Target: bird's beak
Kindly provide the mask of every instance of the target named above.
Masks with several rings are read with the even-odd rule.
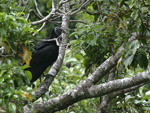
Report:
[[[64,30],[62,30],[62,33],[69,34]]]

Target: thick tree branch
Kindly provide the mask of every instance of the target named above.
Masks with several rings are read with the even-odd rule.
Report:
[[[148,82],[149,80],[146,76],[150,74],[150,69],[146,71],[138,74],[131,77],[123,78],[124,79],[119,79],[112,81],[111,81],[107,83],[102,84],[94,86],[89,89],[89,92],[91,92],[91,95],[99,96],[99,94],[102,95],[106,94],[119,90],[131,87],[138,85],[142,83]],[[102,93],[99,91],[103,91]]]
[[[34,25],[40,24],[49,20],[56,11],[56,9],[52,9],[52,11],[48,14],[50,15],[48,15],[42,19],[38,21],[32,22],[29,24]]]
[[[106,94],[108,94],[112,92],[127,88],[142,84],[143,83],[145,83],[149,81],[146,76],[150,74],[150,69],[146,71],[138,74],[131,77],[129,77],[112,81],[98,85],[95,86],[91,83],[89,83],[81,84],[69,91],[57,97],[53,98],[49,100],[44,101],[37,103],[36,103],[33,105],[32,106],[33,110],[36,110],[36,112],[40,112],[40,113],[44,112],[51,113],[63,109],[72,104],[84,99],[97,97],[102,96]],[[26,106],[24,112],[25,112],[29,110]]]
[[[104,96],[99,109],[100,111],[98,112],[105,112],[106,109],[103,107],[107,107],[105,106],[108,105],[109,101],[113,98],[111,97],[114,97],[120,94],[121,93],[126,92],[124,91],[128,92],[132,90],[134,90],[135,86],[134,88],[130,87],[132,88],[126,88],[129,90],[123,90],[119,91],[116,93],[117,92],[109,94]],[[128,42],[130,43],[134,40],[135,40],[138,35],[136,34],[138,33],[132,33],[133,36],[130,38],[129,38]],[[115,74],[116,73],[112,71],[109,75],[108,81],[114,80],[113,79]],[[140,86],[142,85],[141,83]],[[123,66],[119,65],[122,66],[120,68]],[[139,85],[138,84],[138,86],[139,86]],[[137,86],[137,88],[138,88],[138,87]]]
[[[30,23],[31,25],[37,25],[37,24],[41,24],[41,23],[48,21],[57,10],[57,9],[56,10],[54,5],[54,1],[52,0],[52,11],[49,13],[50,14],[43,18],[44,18],[38,21],[32,22]],[[40,14],[40,16],[42,16],[42,14],[39,12],[39,10],[38,10],[38,13]],[[36,1],[34,1],[35,2],[35,5],[38,5],[36,4]],[[38,9],[38,8],[37,8]]]
[[[104,107],[107,107],[107,104],[115,97],[122,94],[132,91],[150,82],[144,82],[146,83],[142,83],[138,85],[128,88],[114,92],[109,94],[104,97],[104,99],[101,104],[99,109],[101,113],[102,108],[103,109],[107,109]]]
[[[123,49],[122,45],[118,50],[115,55],[113,55],[110,57],[99,66],[89,77],[84,80],[81,84],[87,82],[91,81],[94,85],[95,84],[102,78],[115,66],[116,66],[117,63],[121,56],[121,52]]]

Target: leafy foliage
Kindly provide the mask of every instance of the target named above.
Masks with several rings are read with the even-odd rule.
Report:
[[[86,12],[82,13],[80,19],[82,19],[87,23],[85,24],[80,23],[76,25],[77,29],[69,37],[75,36],[75,40],[70,41],[71,49],[78,52],[83,51],[87,54],[84,55],[84,66],[86,67],[85,72],[87,76],[94,71],[102,62],[115,53],[118,48],[123,44],[124,50],[120,53],[122,53],[122,57],[118,63],[118,65],[122,65],[124,68],[121,69],[121,74],[127,76],[140,72],[148,68],[149,62],[150,51],[150,46],[149,30],[150,32],[149,21],[150,17],[148,14],[150,13],[148,9],[149,9],[150,1],[141,1],[134,0],[130,1],[124,0],[109,1],[99,0],[101,1],[96,1],[86,8],[87,14]],[[133,99],[130,99],[124,102],[125,97],[116,98],[109,110],[108,109],[109,113],[113,108],[121,112],[124,108],[124,105],[127,109],[127,111],[131,111],[130,103],[134,106],[132,107],[132,111],[137,112],[143,112],[143,110],[138,108],[139,104],[142,107],[149,103],[141,100],[141,95],[136,91],[133,93],[128,93],[126,97],[133,97]],[[134,35],[137,39],[130,43],[128,42],[129,38],[133,37]],[[103,81],[107,81],[107,77],[103,79],[106,79]],[[149,108],[143,108],[146,110]],[[99,11],[101,13],[96,13]],[[95,13],[95,15],[91,14]],[[133,96],[138,95],[140,96]],[[74,52],[71,53],[74,54]],[[122,101],[119,100],[122,99]],[[133,100],[136,99],[136,101]]]
[[[31,27],[24,17],[26,15],[22,12],[18,12],[22,8],[17,7],[15,1],[5,0],[4,1],[0,1],[0,12],[1,10],[0,14],[0,45],[1,49],[0,64],[0,104],[2,111],[5,111],[9,113],[11,112],[14,113],[18,111],[19,110],[23,109],[23,103],[21,102],[23,98],[28,100],[29,101],[33,100],[32,99],[31,95],[30,97],[30,91],[27,92],[26,86],[23,86],[25,81],[28,84],[30,84],[29,78],[31,78],[31,74],[28,72],[23,70],[29,66],[25,65],[20,66],[20,64],[17,60],[17,54],[22,52],[24,49],[23,50],[25,44],[27,48],[30,48],[30,43],[29,39],[33,39],[32,34],[37,31],[32,28]],[[20,54],[21,59],[22,58],[26,58],[26,54]],[[26,48],[26,53],[30,52]],[[10,58],[6,58],[9,57],[10,55]]]
[[[0,60],[0,106],[8,112],[16,112],[17,110],[17,105],[19,108],[23,108],[23,104],[21,102],[23,98],[22,97],[26,98],[29,96],[21,96],[26,94],[26,89],[24,85],[23,87],[23,80],[24,80],[29,84],[30,81],[29,80],[26,76],[22,69],[26,68],[26,66],[18,66],[18,65],[15,60],[11,59],[5,59],[4,61]],[[31,99],[30,97],[29,99]],[[18,103],[19,102],[21,103]],[[6,104],[7,103],[9,104]]]
[[[9,14],[2,12],[4,13],[0,13],[0,29],[2,32],[0,34],[0,38],[1,42],[0,45],[4,45],[5,42],[6,44],[5,43],[6,48],[7,48],[11,49],[13,53],[17,53],[17,45],[14,44],[14,42],[23,43],[27,43],[27,39],[31,39],[32,38],[32,34],[31,33],[35,32],[32,27],[31,29],[28,23],[24,18],[20,17],[18,17],[24,13],[13,13]]]

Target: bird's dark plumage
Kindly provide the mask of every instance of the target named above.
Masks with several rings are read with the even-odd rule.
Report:
[[[46,69],[47,67],[51,65],[56,61],[57,57],[58,57],[59,47],[56,43],[56,41],[45,41],[40,43],[35,46],[33,51],[32,52],[32,59],[30,61],[30,67],[25,70],[29,70],[32,74],[32,78],[30,82],[32,83],[38,79]],[[45,39],[51,39],[59,37],[62,34],[60,33],[65,33],[67,34],[63,29],[59,27],[55,27],[50,33],[49,37]]]

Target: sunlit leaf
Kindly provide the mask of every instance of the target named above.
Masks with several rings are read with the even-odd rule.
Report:
[[[25,73],[28,79],[29,77],[30,81],[32,79],[32,75],[30,71],[25,71]]]
[[[119,67],[120,62],[121,64],[122,58],[122,57],[118,60],[116,68],[118,69]]]
[[[52,5],[52,0],[49,0],[47,4],[47,8],[50,8]]]
[[[7,106],[7,107],[6,111],[10,113],[15,113],[16,111],[16,105],[14,103],[10,103],[10,101]]]
[[[133,60],[134,55],[133,54],[131,55],[124,61],[125,67],[129,66]]]
[[[150,107],[142,107],[143,111],[144,110],[150,111]]]

